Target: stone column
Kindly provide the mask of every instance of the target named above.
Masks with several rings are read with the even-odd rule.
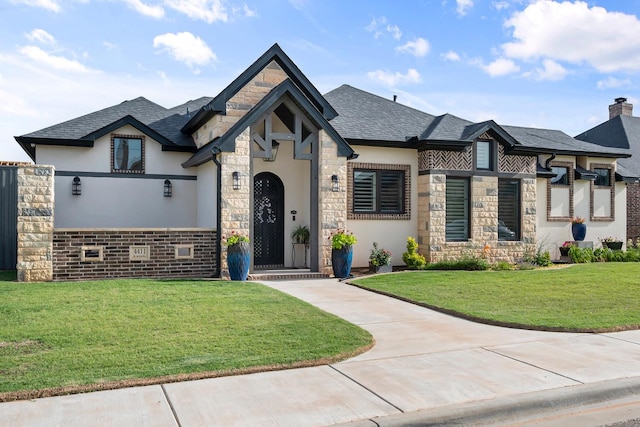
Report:
[[[318,216],[320,224],[319,249],[320,262],[319,266],[322,273],[331,275],[331,233],[338,229],[345,229],[347,224],[347,161],[345,157],[339,157],[337,153],[337,144],[322,129],[319,133],[320,142],[319,173],[318,181],[319,185],[319,209]],[[340,191],[333,192],[331,177],[337,174],[340,185]]]
[[[250,237],[251,213],[250,205],[252,189],[251,185],[250,130],[248,126],[236,139],[235,153],[223,152],[220,159],[222,180],[221,187],[222,195],[221,218],[221,226],[220,235],[227,238],[233,231]],[[227,251],[223,244],[221,258],[223,276],[228,276]],[[233,172],[239,172],[240,186],[238,190],[233,190]]]
[[[53,239],[54,217],[54,166],[29,165],[18,167],[18,207],[17,230],[18,234],[17,273],[18,281],[28,282],[45,281],[53,281]]]

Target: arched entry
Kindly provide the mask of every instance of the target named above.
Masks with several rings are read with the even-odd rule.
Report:
[[[258,269],[267,268],[284,268],[284,186],[279,177],[269,172],[262,172],[255,176],[254,181],[253,237],[254,245],[254,268]]]

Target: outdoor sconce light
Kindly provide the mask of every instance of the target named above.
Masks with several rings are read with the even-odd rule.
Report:
[[[239,190],[240,188],[240,178],[239,173],[238,171],[234,171],[232,174],[233,182],[233,189],[235,190]]]
[[[172,197],[172,184],[170,180],[166,179],[164,182],[164,197]]]
[[[276,141],[273,141],[272,144],[271,156],[263,159],[266,162],[275,162],[279,147],[280,143]]]
[[[332,191],[334,192],[338,192],[340,191],[339,178],[337,175],[332,175],[331,179],[332,185]]]
[[[81,195],[81,179],[77,176],[76,175],[73,179],[72,184],[72,195]]]

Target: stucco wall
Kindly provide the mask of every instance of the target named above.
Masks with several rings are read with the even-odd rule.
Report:
[[[367,266],[373,242],[377,242],[379,246],[392,251],[392,265],[404,265],[401,254],[406,251],[406,242],[408,235],[417,238],[418,216],[418,188],[417,184],[418,172],[418,160],[417,151],[410,149],[398,149],[374,147],[354,146],[354,150],[359,154],[357,163],[400,164],[411,165],[411,218],[407,220],[347,220],[347,228],[354,233],[359,240],[354,249],[353,267],[363,267]]]
[[[196,182],[197,192],[197,227],[215,228],[217,223],[217,211],[216,207],[218,186],[217,188],[217,167],[213,161],[210,161],[197,168],[198,178]]]
[[[93,148],[86,148],[47,146],[39,146],[37,152],[37,163],[48,163],[56,165],[55,199],[55,228],[134,227],[194,227],[198,225],[196,205],[198,188],[196,180],[171,179],[173,189],[171,197],[163,197],[164,181],[169,174],[196,178],[197,169],[183,169],[180,164],[189,158],[190,153],[162,152],[162,145],[145,135],[145,174],[128,177],[116,177],[80,176],[83,194],[74,196],[71,192],[71,183],[76,172],[99,173],[111,173],[111,134],[97,139]],[[130,126],[126,126],[111,133],[113,134],[143,136],[141,132]],[[149,175],[159,175],[152,179]]]

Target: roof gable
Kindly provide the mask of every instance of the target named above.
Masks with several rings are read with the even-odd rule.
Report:
[[[354,155],[354,151],[349,145],[332,126],[295,84],[289,79],[287,79],[271,91],[257,104],[246,114],[235,123],[225,134],[202,147],[187,161],[181,165],[187,167],[198,166],[210,160],[213,155],[211,149],[216,148],[225,152],[235,151],[235,139],[241,132],[257,120],[284,96],[287,95],[300,106],[303,111],[313,120],[318,127],[326,131],[331,138],[338,144],[338,155],[350,158]]]
[[[227,102],[244,87],[259,73],[272,62],[275,61],[292,81],[321,113],[326,120],[330,120],[337,116],[337,112],[327,101],[293,62],[276,43],[242,73],[206,105],[201,108],[180,130],[184,133],[191,134],[216,114],[226,114]]]

